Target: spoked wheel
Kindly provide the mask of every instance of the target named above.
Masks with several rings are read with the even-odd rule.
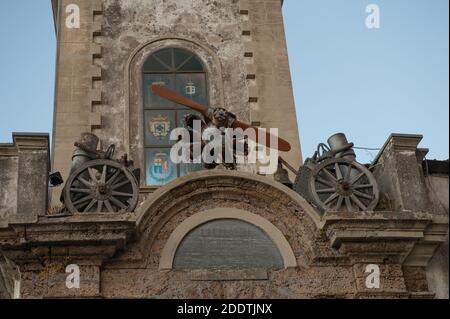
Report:
[[[101,159],[87,162],[72,173],[67,182],[64,192],[65,203],[67,208],[71,213],[82,212],[132,212],[136,207],[138,200],[139,188],[135,177],[127,168],[117,162]]]
[[[317,166],[310,178],[310,194],[313,200],[319,207],[323,211],[337,211],[346,212],[369,211],[373,210],[377,205],[379,198],[378,187],[374,177],[368,169],[362,165],[356,162],[343,159],[337,159],[333,158],[324,161]]]

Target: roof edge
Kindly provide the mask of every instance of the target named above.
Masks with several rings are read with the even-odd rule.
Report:
[[[56,33],[57,29],[57,12],[58,4],[58,0],[50,0],[51,2],[52,10],[53,14],[53,18],[55,30]]]

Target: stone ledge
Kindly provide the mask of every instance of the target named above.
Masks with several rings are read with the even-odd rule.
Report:
[[[441,243],[443,243],[447,240],[448,228],[448,218],[440,216],[433,216],[432,224],[431,222],[423,233],[424,235],[416,244],[406,259],[403,265],[407,266],[426,267],[434,254],[434,253]]]
[[[268,273],[267,269],[250,269],[234,270],[219,269],[215,270],[194,270],[189,273],[190,279],[193,281],[245,281],[264,280],[268,280]]]
[[[390,291],[388,292],[359,292],[355,293],[354,298],[357,299],[409,299],[410,297],[410,293],[403,291]]]
[[[322,219],[323,229],[329,239],[331,246],[345,254],[357,259],[365,255],[377,260],[382,260],[386,257],[409,266],[426,266],[438,245],[446,240],[448,225],[448,218],[437,218],[432,215],[424,213],[402,212],[368,212],[355,214],[326,213]]]
[[[0,146],[0,157],[17,157],[18,155],[18,151],[16,146],[12,143],[1,143]]]
[[[392,133],[389,137],[373,161],[373,165],[377,164],[382,156],[389,147],[393,147],[395,150],[416,152],[417,147],[422,140],[424,135],[412,134],[406,134]]]
[[[11,256],[12,260],[22,259],[31,260],[36,259],[38,255],[49,255],[46,249],[50,249],[55,256],[64,255],[64,252],[69,252],[71,256],[75,256],[80,259],[98,258],[102,259],[112,257],[117,250],[124,248],[130,239],[135,229],[135,215],[131,213],[121,214],[105,213],[107,214],[79,214],[69,217],[53,218],[41,217],[37,223],[31,224],[21,221],[10,222],[8,227],[0,228],[0,247]],[[28,250],[31,246],[34,250]]]
[[[5,149],[11,150],[11,148],[15,148],[19,151],[24,150],[42,150],[47,151],[49,148],[49,133],[12,133],[13,140],[13,144],[2,144],[6,146]],[[2,146],[0,143],[0,147]]]

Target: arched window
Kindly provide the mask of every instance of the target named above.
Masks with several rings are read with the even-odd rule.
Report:
[[[149,57],[146,61],[143,68],[144,100],[144,127],[145,133],[144,140],[146,175],[146,184],[152,186],[163,185],[181,176],[185,176],[191,172],[203,169],[200,164],[175,164],[170,161],[170,149],[177,141],[170,141],[170,133],[174,128],[183,126],[183,120],[186,115],[195,113],[195,112],[154,95],[151,90],[151,84],[161,84],[201,104],[209,105],[207,96],[206,73],[202,63],[194,54],[186,50],[177,48],[169,48],[160,50]]]

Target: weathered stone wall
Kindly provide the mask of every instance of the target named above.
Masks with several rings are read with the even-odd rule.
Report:
[[[20,283],[20,279],[21,275],[19,271],[17,266],[10,260],[4,257],[0,250],[0,299],[6,299],[19,298],[20,296],[18,295],[20,288],[16,283]]]
[[[102,114],[103,126],[94,132],[108,143],[123,145],[123,151],[128,151],[139,164],[144,167],[142,146],[143,142],[142,95],[141,69],[145,59],[156,50],[167,47],[183,47],[197,54],[207,67],[208,75],[210,102],[212,106],[224,107],[237,114],[240,119],[249,122],[258,122],[265,127],[278,127],[281,131],[281,135],[293,143],[293,151],[286,155],[295,167],[300,163],[300,152],[297,127],[295,116],[286,119],[286,113],[295,115],[287,57],[280,2],[276,0],[255,2],[237,1],[151,1],[111,0],[104,2],[102,40],[103,55],[100,64],[102,68],[102,87],[103,97],[102,104],[94,106],[95,111]]]
[[[430,288],[431,291],[435,292],[436,298],[449,299],[449,288],[448,284],[449,280],[449,239],[447,235],[447,240],[437,249],[427,268],[427,277]],[[438,211],[448,218],[449,206],[449,180],[448,175],[430,175],[426,177],[427,188],[434,205],[442,209]]]
[[[159,48],[170,46],[183,46],[199,55],[206,65],[211,65],[208,79],[211,84],[209,91],[212,105],[224,107],[236,112],[243,120],[249,121],[249,112],[247,107],[244,65],[242,59],[236,59],[243,54],[240,36],[240,22],[237,1],[206,2],[202,1],[152,1],[110,0],[104,2],[104,19],[102,45],[104,52],[101,64],[104,74],[102,78],[105,105],[97,106],[104,118],[104,127],[95,132],[108,143],[118,143],[124,152],[137,136],[129,136],[130,141],[126,140],[129,126],[141,126],[141,110],[132,108],[136,104],[141,105],[142,95],[133,96],[134,90],[130,92],[132,99],[127,94],[131,81],[140,83],[143,61],[139,62],[139,68],[126,79],[126,72],[129,68],[130,59],[137,54],[143,54],[142,60]],[[125,123],[128,104],[135,114],[130,114],[130,123]],[[204,54],[197,52],[196,46],[207,48],[208,52]],[[155,42],[160,43],[157,47],[145,48]],[[216,58],[219,65],[207,62]],[[166,41],[170,39],[179,39],[177,43]],[[142,88],[138,85],[135,89],[142,93]]]
[[[380,188],[382,200],[381,204],[384,209],[390,209],[406,211],[420,211],[429,213],[436,219],[448,221],[448,192],[449,188],[448,175],[430,175],[426,176],[422,165],[424,154],[429,150],[419,149],[417,147],[423,137],[419,135],[391,134],[376,160],[374,173]],[[448,298],[448,235],[446,241],[440,245],[420,244],[415,248],[416,256],[433,256],[432,260],[412,257],[407,258],[406,264],[413,267],[420,266],[428,266],[426,271],[423,275],[428,281],[431,291],[436,294],[436,298]],[[448,226],[440,225],[441,231],[448,231]]]
[[[49,160],[49,141],[48,134],[35,134],[13,133],[13,144],[0,144],[0,226],[6,226],[8,222],[13,219],[32,222],[37,220],[38,215],[43,215],[47,211]]]
[[[17,184],[18,164],[18,160],[17,156],[8,156],[4,153],[0,155],[0,225],[5,224],[9,217],[16,214],[17,208]]]
[[[312,265],[311,261],[321,242],[314,225],[308,214],[281,191],[252,181],[231,177],[222,179],[201,180],[179,186],[156,202],[140,221],[140,229],[139,242],[132,246],[129,251],[119,255],[103,266],[101,286],[104,296],[110,298],[130,297],[139,298],[307,298],[331,295],[343,297],[352,297],[355,287],[352,266],[333,266],[339,259],[344,257],[331,249],[325,249],[320,256],[330,259],[317,265]],[[159,269],[162,257],[163,249],[168,243],[169,237],[180,224],[199,213],[219,206],[223,211],[241,209],[262,217],[281,230],[293,251],[298,265],[291,269],[235,269],[165,270]],[[139,211],[144,211],[149,208],[144,205]],[[130,281],[135,284],[129,286]]]
[[[449,240],[448,235],[446,241],[447,242],[442,243],[440,247],[436,250],[433,257],[428,265],[426,275],[430,290],[435,293],[436,298],[443,299],[449,299]]]
[[[58,41],[58,61],[54,137],[53,170],[59,170],[67,178],[74,142],[82,132],[93,132],[101,138],[104,147],[112,143],[116,144],[118,153],[128,152],[139,167],[143,167],[142,79],[141,68],[144,59],[157,49],[171,46],[187,48],[197,54],[207,67],[210,104],[216,107],[224,107],[237,114],[240,119],[267,128],[275,127],[280,129],[280,135],[291,143],[292,151],[284,155],[285,159],[295,167],[301,163],[301,156],[284,31],[280,0],[228,0],[224,1],[188,0],[63,0],[54,2],[57,19]],[[65,27],[65,7],[71,3],[79,5],[81,12],[81,29],[69,29]],[[54,202],[59,198],[60,188],[53,193]]]
[[[448,216],[449,208],[449,176],[440,174],[433,174],[426,177],[426,183],[431,199],[435,206],[441,207],[441,213]]]
[[[322,217],[299,195],[286,187],[259,176],[234,172],[200,172],[179,179],[153,193],[134,213],[120,214],[82,214],[65,217],[41,217],[39,222],[31,224],[11,223],[7,228],[0,228],[0,247],[5,247],[5,254],[19,265],[22,274],[21,293],[22,298],[69,297],[139,298],[406,298],[429,298],[434,296],[429,291],[423,266],[403,265],[405,257],[413,253],[415,244],[429,237],[428,230],[432,223],[429,215],[399,212],[370,212],[344,215],[326,214]],[[219,221],[229,211],[241,212],[232,218],[244,220],[246,215],[253,216],[247,221],[264,230],[279,248],[285,266],[280,268],[187,269],[175,269],[166,262],[171,255],[166,247],[174,247],[174,239],[181,226],[188,231],[197,227],[194,221],[200,214]],[[80,265],[81,289],[68,289],[64,283],[67,276],[65,269],[68,264]],[[369,289],[366,285],[368,264],[377,264],[380,268],[380,289]],[[282,246],[271,228],[279,231],[287,246]],[[293,263],[284,257],[286,252],[292,252]],[[258,218],[270,226],[268,230],[258,223]]]
[[[138,247],[132,247],[103,266],[101,286],[103,295],[109,298],[292,298],[355,298],[376,294],[365,287],[365,266],[363,262],[357,264],[348,257],[331,247],[315,223],[316,212],[296,194],[281,186],[277,188],[259,181],[247,179],[232,173],[229,177],[207,178],[187,183],[179,182],[165,195],[159,192],[155,195],[159,200],[148,201],[137,211],[141,217],[138,221],[140,231]],[[241,269],[221,270],[213,269],[191,270],[165,270],[158,269],[162,259],[163,249],[168,243],[169,238],[178,226],[196,214],[219,206],[223,211],[241,209],[261,217],[273,224],[285,237],[295,256],[297,265],[287,269],[260,269],[249,271]],[[379,296],[399,298],[408,296],[401,265],[394,262],[388,262],[381,266],[382,288],[377,292]]]

